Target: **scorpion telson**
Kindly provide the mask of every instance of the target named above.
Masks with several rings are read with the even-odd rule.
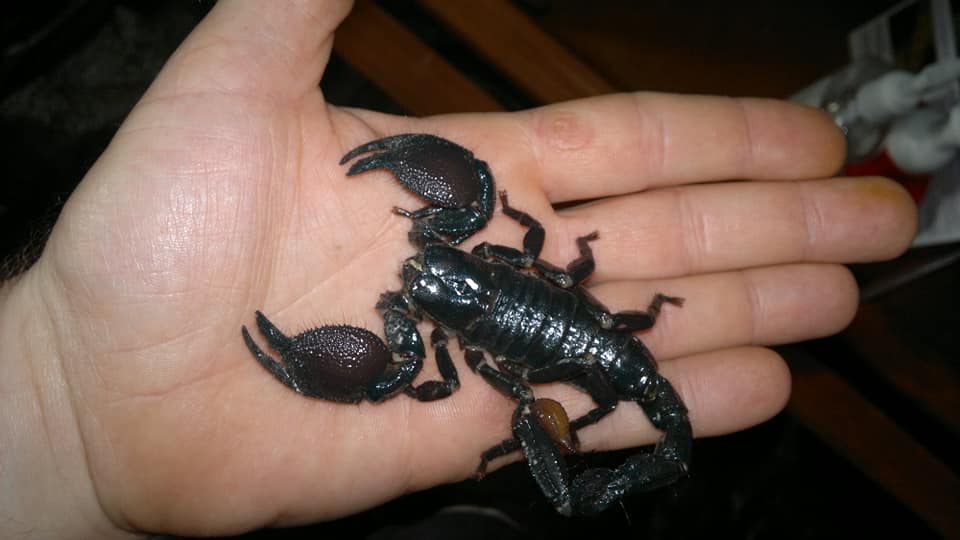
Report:
[[[344,326],[319,327],[288,339],[258,311],[257,324],[270,345],[281,353],[282,365],[261,351],[244,327],[243,336],[253,355],[284,384],[305,395],[336,401],[381,400],[401,392],[423,401],[447,397],[459,387],[458,375],[447,348],[448,335],[457,336],[469,367],[495,388],[518,403],[512,422],[514,435],[482,453],[476,476],[482,477],[490,460],[521,450],[540,488],[558,511],[566,515],[597,513],[627,495],[668,485],[687,473],[692,444],[692,431],[684,404],[670,383],[658,373],[651,353],[632,332],[652,328],[664,304],[683,305],[680,298],[656,294],[645,311],[610,312],[581,285],[595,267],[590,243],[598,238],[596,232],[577,238],[579,257],[562,268],[539,259],[546,232],[535,218],[511,206],[505,192],[499,192],[503,213],[526,228],[521,249],[482,242],[469,253],[454,247],[485,226],[493,214],[495,196],[493,178],[486,164],[455,143],[430,135],[408,133],[374,141],[347,153],[341,164],[372,151],[353,165],[347,175],[379,168],[389,169],[402,184],[434,205],[413,212],[396,210],[413,221],[410,239],[419,251],[402,265],[403,289],[384,292],[376,306],[384,318],[385,344],[367,330]],[[597,422],[615,409],[622,399],[636,402],[663,436],[652,451],[635,454],[617,469],[590,468],[571,480],[563,455],[577,450],[577,430]],[[578,418],[569,420],[563,406],[552,400],[536,398],[530,384],[566,382],[588,393],[597,406]],[[416,323],[424,317],[436,324],[431,339],[442,380],[413,385],[426,353]]]

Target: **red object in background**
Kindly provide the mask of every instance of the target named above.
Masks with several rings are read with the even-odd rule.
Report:
[[[930,179],[930,174],[916,174],[908,173],[899,168],[886,151],[882,150],[864,161],[848,165],[844,168],[847,176],[881,176],[890,178],[902,184],[909,192],[917,204],[921,202],[927,190]]]

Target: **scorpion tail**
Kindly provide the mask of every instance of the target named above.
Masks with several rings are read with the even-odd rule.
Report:
[[[594,514],[602,511],[613,503],[630,494],[649,491],[671,484],[686,475],[691,460],[693,435],[686,408],[671,384],[659,374],[652,379],[644,398],[637,400],[653,423],[664,435],[652,452],[641,453],[630,457],[624,464],[615,469],[596,468],[588,470],[575,479],[571,487],[574,509],[577,514]]]

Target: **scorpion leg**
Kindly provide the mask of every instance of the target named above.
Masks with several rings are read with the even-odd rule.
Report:
[[[516,362],[509,359],[500,358],[494,359],[499,371],[505,371],[531,383],[546,383],[560,381],[567,381],[582,376],[587,368],[596,363],[592,357],[575,357],[573,358],[563,358],[543,367],[531,368],[521,362]]]
[[[619,396],[604,371],[593,358],[566,358],[546,366],[533,369],[528,369],[521,366],[513,366],[510,362],[502,363],[498,362],[498,366],[533,384],[542,384],[561,381],[566,382],[588,393],[596,404],[595,408],[570,422],[570,429],[574,434],[587,425],[596,423],[615,409],[619,403]]]
[[[570,384],[588,393],[597,406],[569,424],[575,440],[575,432],[588,425],[595,423],[615,409],[620,401],[615,389],[603,370],[592,357],[565,358],[548,365],[532,369],[506,361],[498,361],[497,364],[501,371],[506,371],[519,378],[533,384],[543,384],[562,381]]]
[[[586,391],[591,397],[596,405],[596,407],[574,420],[570,422],[570,429],[575,433],[584,427],[595,423],[615,410],[619,403],[619,397],[614,387],[603,369],[598,365],[594,365],[580,377],[569,382],[573,385]]]
[[[377,305],[384,318],[384,328],[388,348],[402,359],[395,369],[393,376],[374,388],[373,400],[382,399],[401,389],[410,396],[421,401],[430,401],[447,397],[460,386],[458,376],[446,347],[446,335],[441,331],[431,334],[442,381],[427,381],[418,386],[413,386],[413,381],[422,369],[423,360],[426,355],[422,337],[416,327],[416,321],[401,293],[387,292],[382,295]]]
[[[679,306],[683,306],[683,298],[673,297],[658,293],[654,296],[646,311],[628,310],[613,313],[597,299],[583,287],[577,286],[575,291],[593,313],[602,327],[627,332],[646,330],[654,325],[664,303]],[[580,285],[593,271],[595,267],[592,251],[589,246],[589,242],[597,239],[597,232],[576,239],[581,256],[568,264],[567,273],[576,285]]]
[[[594,232],[577,238],[579,257],[570,262],[564,270],[538,258],[544,241],[543,229],[539,222],[526,213],[509,206],[506,192],[500,192],[503,212],[529,228],[524,240],[524,249],[522,253],[513,248],[483,243],[474,248],[474,254],[502,261],[520,268],[533,267],[541,275],[558,286],[571,289],[584,301],[584,305],[589,308],[602,327],[608,329],[612,328],[627,332],[650,329],[654,325],[664,302],[682,307],[683,299],[657,293],[646,311],[630,310],[613,313],[584,288],[580,286],[595,270],[595,260],[589,243],[598,238],[598,232]]]
[[[598,238],[596,231],[577,239],[580,256],[569,264],[566,269],[562,269],[539,258],[544,242],[545,232],[540,222],[528,214],[509,205],[507,192],[499,192],[504,213],[528,228],[523,240],[523,251],[512,247],[484,242],[476,246],[472,251],[474,255],[503,262],[521,269],[533,268],[544,278],[562,288],[572,288],[577,286],[593,272],[595,266],[592,252],[589,247],[589,242]]]
[[[476,471],[476,476],[478,480],[485,476],[488,463],[498,458],[506,456],[516,451],[523,449],[525,453],[531,452],[533,448],[547,446],[536,442],[548,440],[563,453],[572,453],[576,451],[579,444],[574,432],[570,428],[569,420],[565,411],[559,403],[550,399],[542,398],[535,401],[524,415],[524,408],[518,408],[513,422],[515,436],[505,440],[483,452],[481,456],[481,462]],[[528,418],[535,419],[541,429],[531,429],[532,425],[518,430],[517,425],[523,422]],[[547,434],[547,438],[543,438],[543,434]]]
[[[447,347],[447,334],[440,328],[435,328],[431,335],[431,342],[434,347],[436,361],[443,381],[427,381],[418,386],[408,386],[404,391],[410,396],[420,401],[431,401],[447,397],[459,388],[459,380],[457,372]]]
[[[464,353],[466,361],[473,371],[479,374],[489,384],[502,393],[524,404],[534,403],[535,399],[532,390],[523,379],[514,374],[500,371],[491,365],[487,360],[482,350],[474,348],[468,346]]]
[[[491,461],[508,455],[521,449],[521,444],[519,438],[513,437],[505,440],[481,453],[481,461],[476,470],[474,475],[475,479],[480,480],[486,476],[488,465]]]
[[[465,359],[472,370],[480,375],[494,388],[504,394],[519,401],[518,412],[535,401],[532,390],[517,374],[499,371],[490,364],[482,350],[468,346],[464,352]],[[511,439],[507,439],[483,452],[476,474],[478,478],[482,478],[485,474],[488,462],[499,457],[504,456],[521,448],[520,440],[515,437]]]
[[[448,243],[452,245],[457,245],[483,227],[486,223],[487,219],[473,208],[447,209],[432,207],[426,207],[419,210],[412,212],[399,208],[393,208],[396,213],[412,220],[414,224],[408,235],[410,242],[421,249],[430,243]]]
[[[558,512],[570,516],[572,508],[569,473],[562,452],[575,450],[576,440],[570,428],[570,423],[562,406],[555,401],[547,399],[534,399],[532,391],[524,381],[513,374],[501,372],[488,363],[482,351],[469,348],[464,352],[469,365],[497,390],[519,401],[512,424],[513,438],[505,440],[483,452],[476,473],[477,478],[484,476],[489,461],[521,449],[526,459],[531,473],[541,490]]]
[[[633,327],[634,322],[642,318],[642,312],[630,311],[614,314],[584,288],[580,286],[595,270],[595,260],[589,243],[599,238],[596,231],[576,239],[579,255],[563,269],[538,258],[543,248],[545,232],[540,222],[528,214],[509,205],[507,193],[502,190],[499,194],[504,213],[528,228],[523,241],[523,252],[512,247],[482,242],[471,251],[474,255],[503,262],[522,269],[532,268],[549,281],[562,288],[570,289],[581,298],[602,327],[606,329],[617,328],[625,331],[641,329],[641,326]]]
[[[504,213],[528,228],[523,240],[523,251],[507,246],[491,244],[487,242],[483,242],[476,246],[472,251],[474,255],[501,261],[519,268],[531,268],[537,260],[542,250],[546,233],[540,222],[525,212],[515,209],[509,205],[506,191],[500,191],[499,195]]]
[[[646,330],[653,327],[661,311],[662,305],[665,303],[680,307],[685,303],[683,298],[667,296],[658,292],[651,301],[648,307],[645,311],[633,310],[623,311],[613,314],[613,328],[622,331],[633,331]]]
[[[494,459],[505,456],[517,450],[522,450],[532,475],[543,493],[559,513],[570,516],[572,509],[569,472],[562,454],[576,451],[576,440],[572,437],[566,412],[558,402],[550,399],[538,399],[531,403],[519,405],[515,412],[512,427],[514,438],[507,439],[483,452],[475,476],[479,479],[485,475],[488,463]]]
[[[613,313],[585,288],[579,285],[594,271],[595,265],[592,251],[588,243],[597,239],[599,235],[595,232],[577,239],[580,256],[568,264],[565,274],[573,283],[574,292],[584,301],[584,305],[590,310],[603,328],[629,332],[649,329],[654,325],[664,303],[668,303],[677,306],[683,306],[683,298],[673,297],[658,293],[654,297],[645,311],[635,310],[627,310]]]

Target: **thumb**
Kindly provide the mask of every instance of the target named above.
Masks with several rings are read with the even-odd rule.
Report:
[[[150,99],[174,95],[215,92],[258,96],[280,100],[296,99],[317,88],[332,49],[333,32],[352,8],[352,0],[284,0],[268,2],[220,1],[177,50],[147,93]]]

